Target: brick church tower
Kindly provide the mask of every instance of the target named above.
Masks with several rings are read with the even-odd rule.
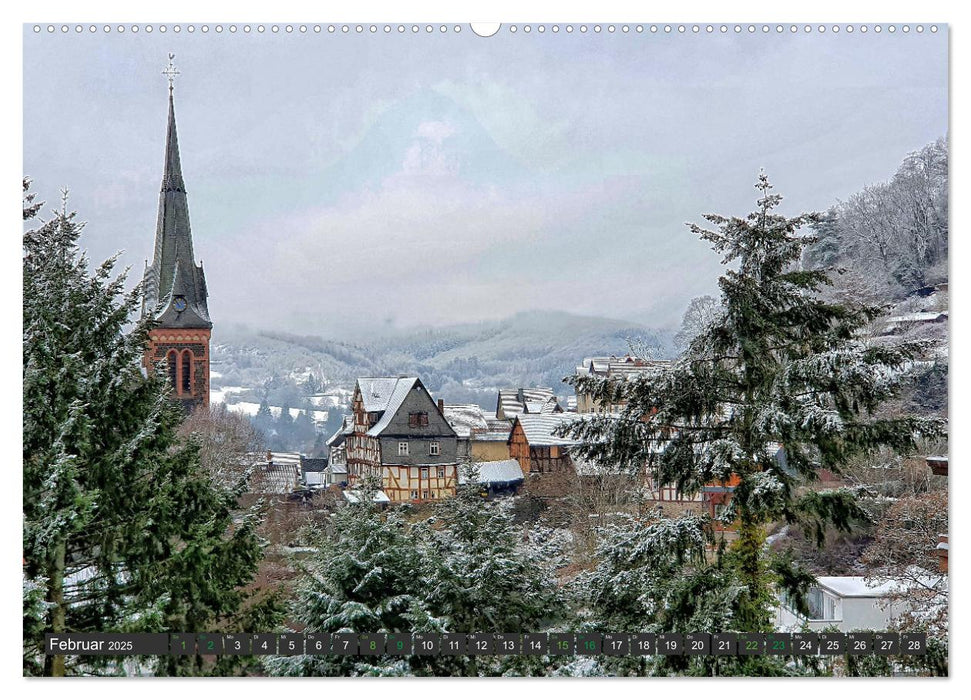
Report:
[[[209,406],[210,340],[212,324],[208,312],[206,283],[202,265],[195,265],[185,185],[182,177],[174,111],[173,78],[178,73],[170,61],[174,56],[170,54],[169,68],[162,73],[169,77],[169,98],[164,170],[159,201],[154,256],[151,266],[146,265],[142,314],[155,318],[144,360],[147,370],[164,360],[173,390],[173,398],[179,401],[187,412],[198,406]]]

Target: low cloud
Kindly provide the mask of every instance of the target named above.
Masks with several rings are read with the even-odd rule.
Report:
[[[331,321],[367,318],[378,324],[391,317],[401,324],[446,323],[502,317],[520,310],[561,305],[563,294],[579,293],[582,287],[567,290],[556,274],[538,260],[524,261],[532,245],[553,245],[564,222],[593,216],[608,203],[604,191],[566,191],[538,186],[521,192],[494,186],[478,187],[458,179],[445,163],[445,156],[432,147],[422,167],[415,165],[410,149],[399,172],[387,179],[379,189],[355,193],[332,206],[304,212],[256,226],[247,234],[247,244],[223,251],[220,272],[213,271],[210,287],[222,286],[217,277],[222,270],[244,271],[251,284],[231,301],[230,314],[238,308],[245,317],[257,308],[270,325],[288,326],[291,318],[325,317]],[[492,258],[508,254],[508,267],[492,264],[485,270],[481,262],[487,254]],[[426,126],[425,133],[444,134],[447,129]]]

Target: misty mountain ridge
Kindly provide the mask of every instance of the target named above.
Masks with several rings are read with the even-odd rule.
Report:
[[[572,373],[584,357],[599,355],[622,355],[630,352],[631,343],[638,348],[650,347],[660,358],[673,356],[673,330],[654,328],[627,321],[555,311],[527,311],[502,320],[390,331],[362,342],[268,330],[254,330],[239,326],[223,330],[217,328],[213,340],[213,387],[247,387],[254,396],[273,377],[276,385],[302,385],[312,373],[323,391],[352,388],[357,376],[410,374],[419,376],[431,392],[451,403],[478,403],[486,407],[494,405],[497,388],[509,386],[551,386],[561,397],[572,393],[572,389],[560,381]],[[288,399],[294,407],[300,396],[276,398]]]

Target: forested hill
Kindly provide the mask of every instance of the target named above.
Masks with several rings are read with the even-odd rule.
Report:
[[[921,341],[926,348],[897,397],[883,408],[920,415],[946,417],[948,401],[949,340],[947,318],[949,310],[948,279],[948,156],[946,139],[941,138],[906,156],[891,178],[885,182],[868,186],[832,207],[813,229],[817,241],[805,251],[803,263],[809,268],[828,270],[833,286],[822,291],[842,301],[859,302],[885,307],[885,315],[874,323],[873,333],[883,343]]]
[[[946,139],[940,138],[906,157],[888,182],[868,186],[832,207],[813,229],[818,241],[806,251],[805,262],[808,267],[837,268],[841,271],[835,281],[837,286],[869,301],[898,301],[947,280],[948,271],[948,156]]]
[[[640,348],[649,345],[658,356],[671,356],[673,329],[655,329],[630,322],[547,311],[523,312],[501,321],[466,324],[391,333],[360,344],[343,339],[236,328],[216,328],[213,336],[213,387],[244,387],[255,391],[271,378],[276,378],[273,391],[290,392],[290,386],[300,389],[299,396],[276,396],[277,403],[298,407],[310,374],[321,390],[351,387],[357,376],[418,374],[432,392],[450,402],[494,403],[497,387],[534,385],[553,386],[560,395],[573,392],[559,381],[572,372],[585,356],[628,353],[632,341]]]

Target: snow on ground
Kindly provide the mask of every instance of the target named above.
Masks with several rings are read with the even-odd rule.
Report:
[[[241,401],[231,404],[227,404],[227,409],[234,412],[242,413],[248,416],[255,416],[259,409],[260,404],[252,402]],[[328,411],[315,410],[310,412],[312,419],[316,422],[326,422],[328,418]],[[270,406],[270,411],[274,418],[279,418],[283,407]],[[296,419],[301,414],[301,409],[297,408],[290,408],[289,412],[292,418]]]
[[[213,388],[210,391],[210,403],[225,403],[226,395],[233,393],[242,393],[249,390],[247,387],[233,386],[225,386],[227,387]],[[214,371],[212,374],[215,375]]]

